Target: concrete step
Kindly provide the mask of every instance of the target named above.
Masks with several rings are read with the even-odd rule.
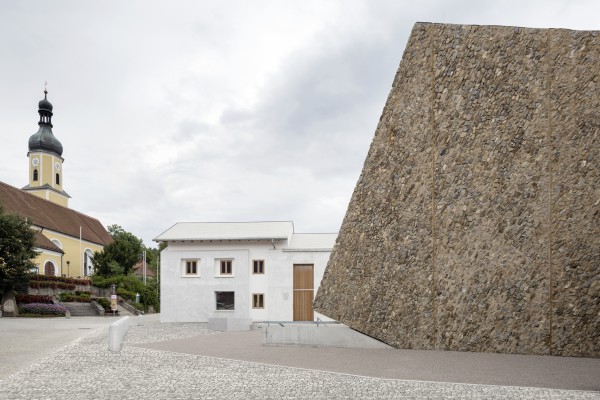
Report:
[[[124,316],[133,316],[133,314],[126,309],[120,305],[118,305],[118,307],[119,315]]]
[[[95,309],[91,303],[66,302],[61,303],[67,308],[72,316],[96,316],[98,315]]]

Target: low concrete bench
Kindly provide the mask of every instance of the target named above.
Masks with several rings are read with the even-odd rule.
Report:
[[[233,318],[220,317],[216,318],[208,318],[208,329],[219,331],[247,331],[251,329],[252,321],[250,318]]]
[[[108,345],[108,349],[113,352],[121,352],[122,344],[128,331],[129,325],[129,318],[130,317],[126,316],[109,325]]]
[[[299,346],[322,347],[363,348],[373,349],[388,348],[392,348],[386,344],[352,329],[343,324],[329,325],[305,324],[295,324],[291,322],[284,324],[268,324],[263,335],[263,345],[272,346]]]

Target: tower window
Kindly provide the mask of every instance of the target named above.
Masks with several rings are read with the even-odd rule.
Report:
[[[33,181],[38,181],[38,170],[36,169],[34,169],[33,174]]]
[[[60,185],[60,176],[57,172],[56,176],[56,180],[55,180],[57,185]]]

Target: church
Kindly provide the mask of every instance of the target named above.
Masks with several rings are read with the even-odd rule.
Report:
[[[0,181],[0,205],[5,212],[17,214],[29,221],[35,231],[37,256],[35,262],[38,274],[72,277],[83,277],[92,275],[94,271],[92,260],[93,253],[101,250],[113,240],[99,220],[68,208],[69,195],[64,191],[63,148],[61,143],[54,135],[52,129],[53,106],[47,98],[48,91],[44,89],[44,98],[39,103],[39,130],[29,138],[27,155],[29,168],[28,183],[22,190]]]

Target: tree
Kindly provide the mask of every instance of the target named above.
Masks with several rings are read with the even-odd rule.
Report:
[[[30,224],[24,219],[17,215],[5,213],[0,205],[0,293],[16,287],[26,285],[29,279],[30,271],[36,267],[33,261],[38,254],[35,250],[35,236]]]
[[[147,253],[146,259],[148,267],[152,270],[156,272],[157,271],[159,255],[162,250],[167,247],[167,242],[160,242],[157,248],[151,248],[144,245],[144,249]]]
[[[108,230],[114,240],[109,244],[100,252],[94,252],[93,261],[96,271],[99,275],[108,276],[119,274],[128,274],[139,259],[142,252],[142,240],[131,233],[126,231],[120,225],[109,225]]]

